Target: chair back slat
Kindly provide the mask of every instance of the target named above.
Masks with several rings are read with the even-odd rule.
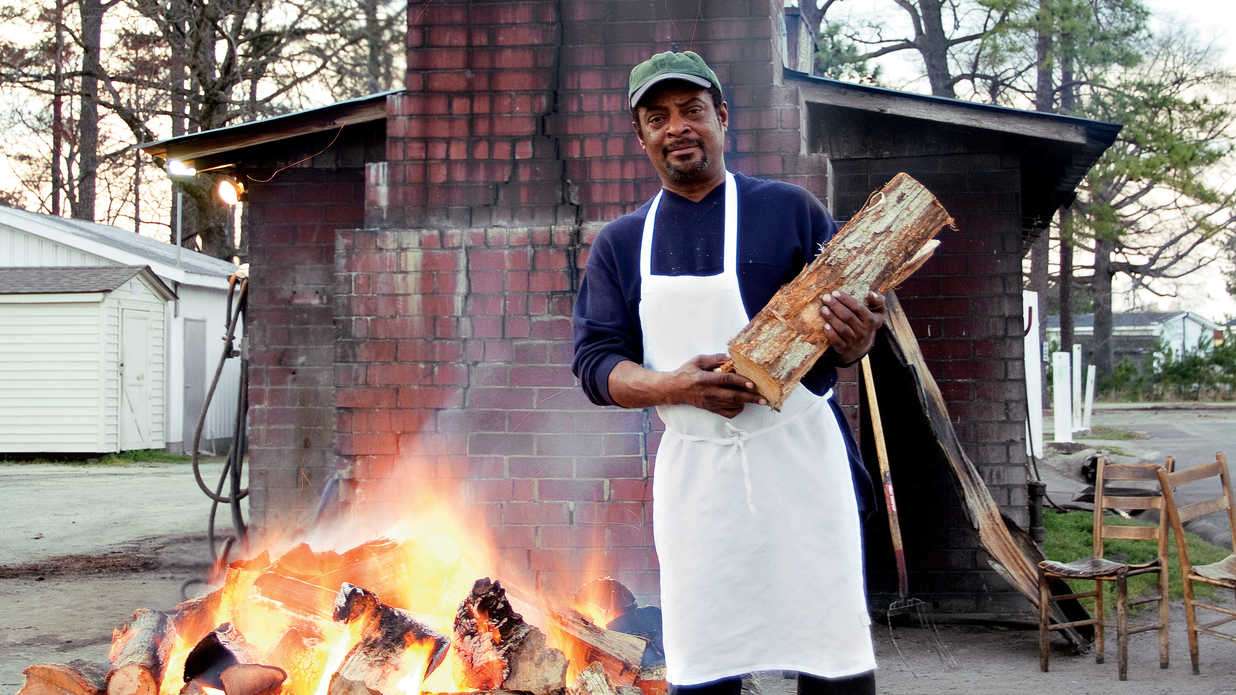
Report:
[[[1222,468],[1219,460],[1211,463],[1199,466],[1190,467],[1170,474],[1168,477],[1169,484],[1174,488],[1203,479],[1220,475]]]
[[[1161,467],[1157,464],[1113,464],[1107,463],[1104,468],[1104,478],[1108,481],[1118,480],[1122,481],[1133,480],[1157,481],[1157,470]]]
[[[1136,510],[1161,509],[1163,504],[1163,498],[1157,495],[1151,496],[1133,496],[1103,495],[1102,500],[1102,504],[1105,509]]]
[[[1102,528],[1102,539],[1150,540],[1157,540],[1160,528],[1156,526],[1131,526],[1108,524],[1104,524]]]
[[[1195,519],[1220,511],[1228,509],[1228,500],[1226,496],[1219,497],[1180,506],[1178,512],[1181,523],[1187,523]]]

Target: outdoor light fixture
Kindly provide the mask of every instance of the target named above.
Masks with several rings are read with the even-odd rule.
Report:
[[[228,177],[221,177],[216,186],[216,193],[221,201],[230,207],[236,205],[241,199],[244,194],[244,184]]]
[[[190,177],[196,175],[196,168],[186,165],[183,161],[174,159],[169,159],[166,166],[168,175],[172,177]]]

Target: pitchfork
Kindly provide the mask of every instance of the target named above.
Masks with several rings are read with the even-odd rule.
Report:
[[[909,666],[897,642],[893,629],[893,617],[904,615],[914,615],[919,627],[930,630],[933,647],[943,664],[956,667],[956,662],[940,639],[938,630],[927,612],[928,604],[921,599],[909,596],[907,567],[898,514],[879,407],[869,358],[865,355],[861,361],[862,370],[881,477],[882,488],[886,502],[891,539],[898,576],[898,599],[891,602],[885,613],[891,641],[903,663]]]

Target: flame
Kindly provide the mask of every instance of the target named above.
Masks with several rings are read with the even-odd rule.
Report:
[[[427,627],[450,639],[457,610],[478,577],[499,576],[514,596],[539,596],[519,589],[536,585],[517,568],[504,567],[484,525],[486,518],[457,503],[458,495],[439,481],[386,479],[379,490],[361,488],[355,493],[367,515],[309,533],[266,538],[250,560],[233,563],[220,578],[213,609],[191,619],[179,619],[159,695],[179,695],[186,657],[196,644],[220,623],[231,622],[263,663],[282,668],[289,674],[282,691],[286,695],[327,695],[331,679],[363,637],[365,619],[337,623],[331,615],[336,592],[344,581],[374,592],[384,604],[406,610]],[[452,649],[431,675],[424,674],[435,649],[431,639],[411,643],[399,658],[397,690],[403,695],[473,691],[465,683],[462,660]],[[574,644],[536,618],[540,605],[520,609],[531,623],[543,625],[552,645],[562,650],[571,662],[569,678],[588,665],[574,663],[585,654],[573,654]],[[589,563],[588,573],[602,577],[600,560]],[[599,617],[586,606],[578,608],[600,625]],[[496,642],[499,638],[496,626],[488,626]],[[479,625],[489,625],[485,616],[477,616]]]

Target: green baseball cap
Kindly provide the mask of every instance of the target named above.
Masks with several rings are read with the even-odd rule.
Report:
[[[667,51],[655,55],[637,65],[631,70],[629,78],[629,97],[631,108],[635,108],[639,101],[650,88],[664,80],[682,80],[705,88],[714,87],[721,92],[721,85],[715,73],[698,54],[692,51],[675,52]]]

